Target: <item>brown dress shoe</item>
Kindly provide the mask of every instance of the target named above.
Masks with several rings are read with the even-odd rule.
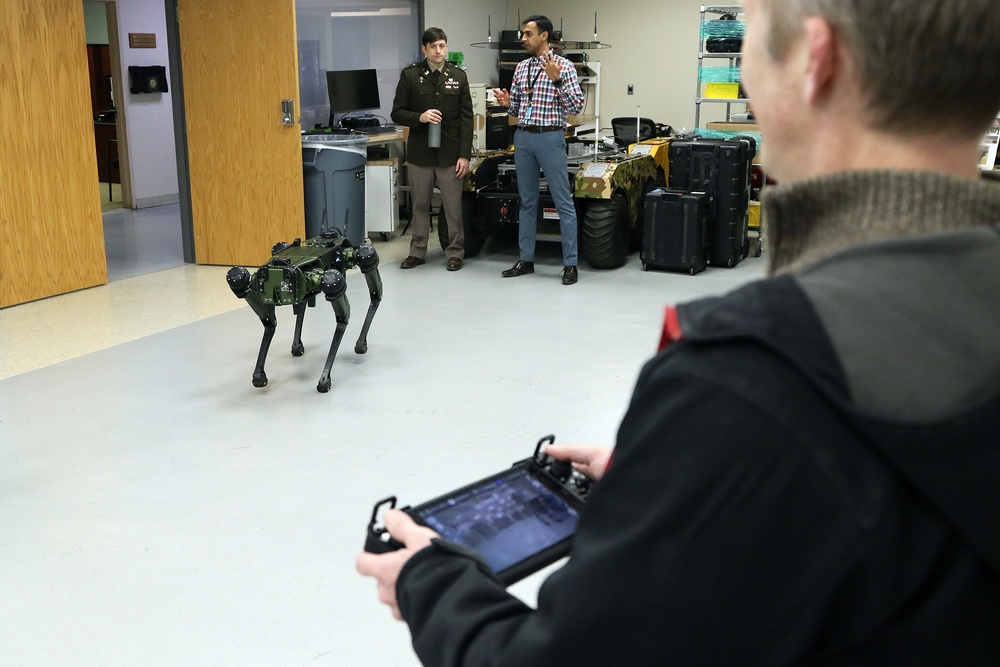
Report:
[[[502,277],[516,277],[528,274],[534,273],[534,267],[533,262],[519,261],[510,269],[501,272]]]
[[[401,262],[400,267],[403,269],[410,269],[420,265],[425,264],[425,259],[412,256],[408,256]]]
[[[569,285],[577,283],[578,279],[578,270],[576,266],[565,266],[563,271],[562,282],[563,285]]]
[[[457,257],[453,257],[448,259],[447,264],[447,271],[456,271],[461,269],[463,265],[463,260]]]

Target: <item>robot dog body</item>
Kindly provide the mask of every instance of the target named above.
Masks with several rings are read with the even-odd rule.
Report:
[[[356,248],[335,228],[302,242],[297,238],[290,244],[281,242],[272,247],[272,258],[252,274],[244,267],[234,266],[227,272],[227,282],[236,296],[245,300],[262,321],[264,332],[252,381],[254,387],[264,387],[269,383],[263,366],[277,325],[275,306],[291,305],[296,316],[295,330],[291,350],[293,357],[304,354],[301,333],[306,306],[315,306],[317,295],[322,293],[331,304],[335,313],[337,326],[317,389],[325,394],[331,387],[330,372],[350,316],[350,306],[347,296],[346,270],[358,266],[365,277],[369,291],[370,303],[363,327],[355,346],[356,354],[367,353],[367,334],[382,297],[382,285],[378,268],[378,256],[371,244],[365,243]]]

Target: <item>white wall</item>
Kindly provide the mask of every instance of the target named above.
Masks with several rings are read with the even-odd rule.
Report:
[[[488,29],[492,30],[494,43],[498,41],[499,33],[504,24],[504,7],[506,3],[495,0],[467,0],[459,4],[451,0],[424,0],[425,27],[435,26],[444,30],[449,37],[449,51],[461,51],[464,55],[463,65],[466,69],[471,83],[486,83],[491,86],[496,86],[498,79],[496,66],[498,50],[470,46],[472,43],[487,42]],[[508,29],[515,29],[516,15],[508,23]]]
[[[500,26],[516,30],[518,9],[522,20],[533,13],[549,16],[558,31],[562,19],[564,39],[589,42],[594,34],[594,13],[598,11],[598,36],[601,42],[612,44],[612,48],[590,51],[589,59],[602,61],[601,98],[602,126],[609,128],[611,118],[618,116],[634,116],[638,104],[643,116],[675,127],[693,129],[698,60],[700,0],[626,0],[616,3],[598,0],[511,0],[471,0],[461,5],[461,11],[456,11],[456,4],[450,0],[426,0],[425,11],[430,26],[431,18],[457,26],[461,39],[455,39],[446,24],[441,26],[449,33],[450,46],[458,51],[457,43],[484,40],[487,13],[491,14],[495,40]],[[703,105],[701,123],[723,119],[725,105]],[[464,52],[490,53],[495,64],[496,51],[468,48]],[[491,82],[496,82],[495,66],[490,66]],[[634,95],[627,96],[628,83],[634,84]],[[743,111],[742,104],[734,110]]]
[[[178,189],[171,92],[148,94],[133,94],[128,91],[128,66],[161,65],[168,67],[168,81],[170,76],[168,59],[165,10],[163,0],[117,0],[118,36],[120,46],[122,87],[124,100],[116,102],[120,110],[124,106],[129,154],[129,165],[134,205],[140,208],[178,202]],[[128,46],[128,35],[130,33],[154,33],[156,37],[156,49],[133,49]]]

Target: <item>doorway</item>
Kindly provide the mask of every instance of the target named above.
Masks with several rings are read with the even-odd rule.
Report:
[[[124,105],[115,103],[121,98],[122,87],[119,75],[121,58],[118,47],[116,2],[85,0],[83,4],[84,12],[91,97],[91,109],[94,122],[95,147],[97,152],[98,184],[101,195],[102,213],[131,206],[129,189],[123,184],[127,157],[119,129],[121,125],[119,114],[123,113]]]
[[[146,100],[135,101],[128,98],[128,81],[123,63],[131,54],[120,51],[129,44],[119,42],[119,5],[111,0],[83,0],[97,163],[108,280],[112,282],[183,265],[184,261],[180,213],[176,201],[152,203],[136,194],[130,184],[129,151],[126,129],[131,101],[141,106],[134,116],[141,119],[150,106]],[[162,9],[154,2],[146,0],[142,7],[133,4],[122,7],[125,25],[148,25],[147,16],[154,16]],[[140,146],[136,152],[143,161],[151,154]],[[146,162],[132,165],[139,169],[147,168]]]

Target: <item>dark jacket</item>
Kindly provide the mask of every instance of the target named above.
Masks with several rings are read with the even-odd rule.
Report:
[[[454,165],[459,158],[470,158],[472,149],[473,127],[473,114],[472,101],[466,73],[447,61],[437,78],[432,73],[426,59],[403,69],[396,89],[391,116],[394,123],[408,126],[410,130],[407,145],[407,161],[415,165],[444,167]],[[419,122],[420,115],[425,111],[434,108],[440,110],[443,117],[441,147],[436,149],[427,147],[428,124]]]
[[[617,440],[613,464],[587,500],[568,563],[542,585],[534,611],[512,596],[471,557],[455,555],[442,543],[417,553],[400,574],[396,592],[418,654],[426,665],[883,665],[1000,665],[1000,520],[1000,308],[1000,232],[989,227],[855,246],[796,274],[760,281],[731,294],[679,307],[668,331],[673,341],[644,367]]]

